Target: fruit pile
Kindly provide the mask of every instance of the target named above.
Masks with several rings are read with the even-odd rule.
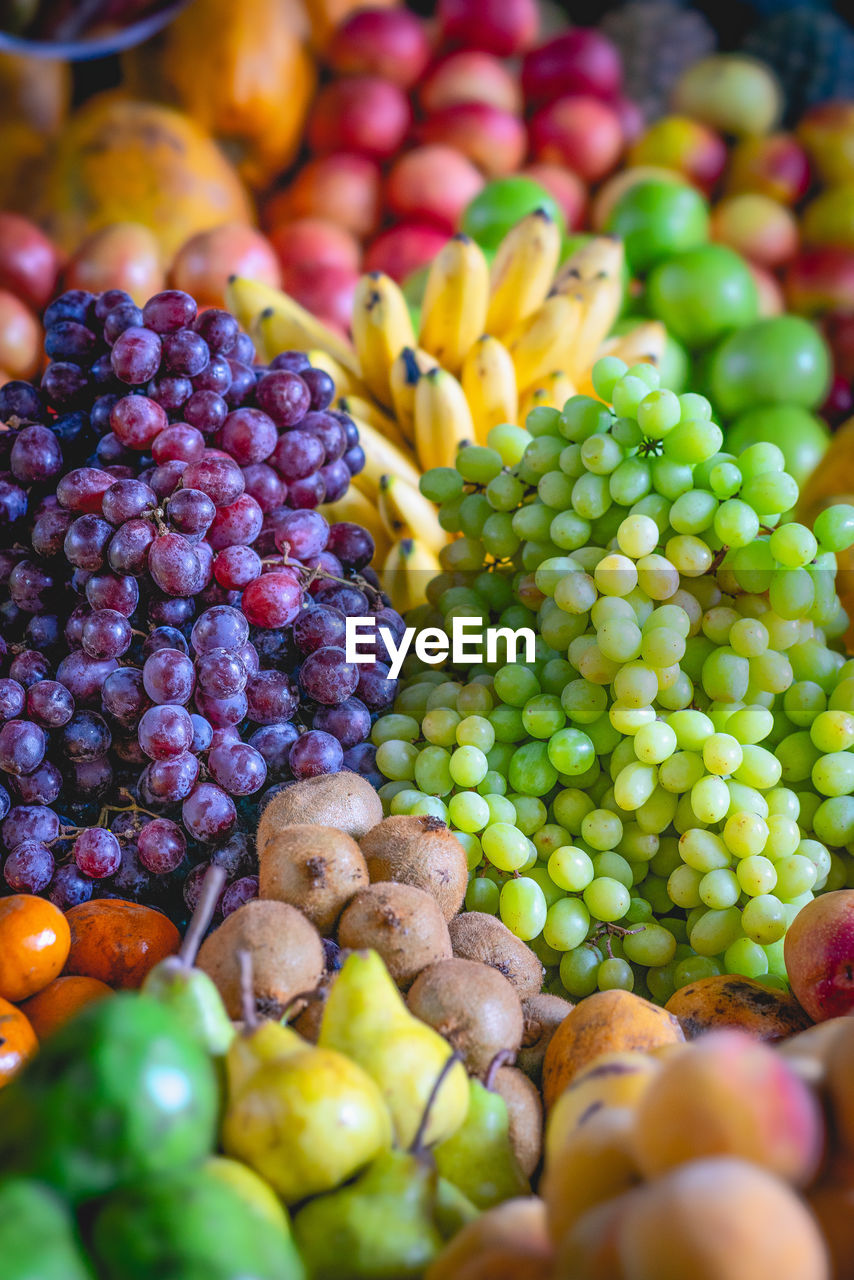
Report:
[[[390,781],[380,791],[392,814],[433,814],[450,822],[467,848],[471,878],[466,906],[495,914],[534,948],[547,967],[547,990],[582,997],[598,989],[636,988],[664,1003],[676,989],[704,974],[733,972],[785,984],[783,942],[787,927],[816,891],[850,883],[854,777],[851,665],[833,643],[848,625],[835,591],[836,555],[854,542],[854,507],[837,505],[819,514],[812,530],[790,518],[799,494],[778,446],[759,442],[736,455],[723,451],[724,438],[703,396],[660,389],[655,369],[606,356],[593,369],[596,397],[574,396],[562,409],[536,408],[523,427],[499,424],[482,445],[462,447],[454,465],[426,473],[421,489],[438,503],[441,526],[459,535],[439,553],[443,571],[425,588],[429,602],[409,615],[410,626],[450,628],[459,617],[537,635],[534,662],[510,650],[506,632],[492,657],[436,672],[411,658],[393,712],[372,727],[378,767]]]
[[[251,892],[252,852],[245,839],[263,786],[345,767],[372,773],[373,751],[366,743],[372,714],[388,706],[396,688],[383,661],[358,667],[344,660],[344,615],[375,616],[394,629],[403,623],[385,604],[370,566],[374,548],[370,534],[351,522],[329,523],[316,507],[341,497],[365,461],[353,420],[327,408],[336,390],[329,376],[297,351],[285,351],[264,368],[254,365],[254,346],[229,313],[212,309],[198,313],[193,298],[176,290],[159,293],[141,310],[123,293],[62,294],[45,312],[47,367],[40,386],[13,380],[0,389],[5,478],[0,489],[7,540],[2,553],[3,678],[0,682],[0,792],[5,884],[15,891],[47,893],[63,908],[103,893],[147,901],[150,895],[179,917],[193,904],[204,862],[221,858],[239,884],[232,902]]]

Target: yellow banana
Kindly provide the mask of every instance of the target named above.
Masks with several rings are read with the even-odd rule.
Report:
[[[466,354],[485,326],[489,288],[489,268],[482,250],[469,236],[459,233],[448,241],[433,260],[429,270],[421,310],[419,341],[420,346],[434,356],[443,367],[455,374],[459,372]]]
[[[410,442],[414,441],[414,406],[416,385],[421,375],[438,364],[434,357],[422,349],[404,348],[393,362],[390,373],[390,387],[395,416],[401,432],[406,440]]]
[[[336,406],[349,415],[373,426],[379,433],[405,451],[410,450],[394,417],[384,412],[375,401],[354,395],[340,396]]]
[[[227,285],[226,298],[229,307],[241,323],[260,343],[263,357],[268,360],[284,350],[296,349],[305,351],[316,348],[327,352],[341,365],[357,378],[361,375],[354,350],[344,339],[335,333],[288,295],[267,285],[241,277],[233,277]]]
[[[490,294],[485,330],[501,337],[541,305],[549,293],[560,253],[561,234],[557,224],[545,210],[535,210],[510,230],[499,246],[490,271]]]
[[[507,348],[495,337],[483,335],[472,346],[463,363],[461,381],[474,423],[477,441],[485,445],[488,431],[498,423],[517,422],[518,398],[515,367]]]
[[[390,598],[395,609],[402,613],[427,602],[427,586],[440,570],[438,558],[430,549],[413,539],[404,539],[393,544],[384,559],[381,574],[382,585]]]
[[[369,396],[370,392],[363,382],[326,351],[320,348],[312,348],[305,353],[313,366],[324,370],[332,377],[336,387],[336,396],[340,397],[345,395],[362,396]]]
[[[665,327],[659,321],[646,321],[639,324],[625,334],[612,336],[603,341],[596,353],[597,359],[604,355],[614,355],[625,361],[629,365],[646,362],[658,365],[663,358],[667,337]]]
[[[551,292],[560,293],[570,290],[578,283],[603,275],[620,277],[625,257],[623,243],[620,239],[608,236],[597,236],[592,238],[578,248],[562,265],[554,280]]]
[[[528,414],[534,408],[541,406],[549,407],[561,410],[568,399],[577,394],[576,386],[563,371],[556,371],[540,381],[537,386],[528,390],[520,402],[518,420],[519,424],[524,425]]]
[[[391,406],[390,369],[395,358],[404,347],[416,345],[407,303],[399,286],[389,277],[377,271],[360,277],[354,296],[352,326],[354,341],[363,379],[375,397],[385,406]]]
[[[570,373],[577,376],[588,368],[595,358],[599,347],[610,332],[620,312],[623,298],[623,288],[620,276],[599,276],[580,283],[570,296],[581,301],[582,312],[575,341],[572,347],[570,365]]]
[[[437,368],[422,376],[417,385],[415,399],[415,439],[418,462],[425,469],[438,466],[454,466],[458,449],[463,442],[475,442],[476,435],[472,415],[461,384],[447,370]]]
[[[567,369],[570,363],[573,344],[576,338],[582,310],[580,300],[558,294],[549,298],[507,336],[507,345],[514,364],[519,390],[523,392],[553,371]]]
[[[380,482],[377,506],[380,516],[391,538],[395,540],[410,538],[419,541],[436,554],[448,540],[448,534],[440,527],[436,507],[421,494],[419,490],[398,475],[384,475]]]
[[[361,445],[365,453],[365,468],[353,478],[353,483],[374,502],[378,498],[381,477],[388,474],[399,476],[411,486],[417,489],[421,474],[408,450],[404,452],[374,429],[371,424],[354,417],[359,432]]]
[[[320,505],[318,509],[330,523],[345,521],[355,523],[366,529],[374,539],[377,561],[381,562],[387,554],[392,543],[377,510],[376,504],[351,484],[344,496],[333,503]]]

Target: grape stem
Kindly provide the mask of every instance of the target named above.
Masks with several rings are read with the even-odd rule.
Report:
[[[643,924],[633,928],[628,928],[611,923],[602,923],[596,931],[590,941],[595,944],[604,938],[604,946],[609,958],[613,958],[611,946],[611,936],[615,935],[621,937],[632,936],[643,932],[645,927]]]

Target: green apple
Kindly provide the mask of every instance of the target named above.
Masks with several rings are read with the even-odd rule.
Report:
[[[723,416],[730,419],[760,405],[789,404],[811,409],[822,403],[828,388],[831,371],[831,360],[828,346],[810,321],[793,315],[782,315],[763,319],[733,333],[718,346],[712,357],[709,374],[712,397]]]
[[[776,404],[757,407],[741,415],[726,431],[724,448],[736,455],[752,444],[766,441],[775,443],[783,452],[788,473],[802,486],[822,457],[829,444],[829,430],[824,422],[801,406],[794,404]]]
[[[696,247],[707,242],[709,233],[709,216],[707,203],[693,187],[677,182],[647,181],[633,185],[619,199],[607,219],[605,230],[624,238],[627,258],[634,273],[644,274],[658,262],[680,251]]]
[[[673,334],[691,350],[698,350],[718,341],[733,330],[753,323],[759,316],[758,291],[752,274],[739,254],[724,245],[707,244],[677,254],[659,263],[648,276],[646,302],[652,315],[662,321]]]
[[[471,236],[485,251],[494,251],[509,230],[526,216],[537,209],[545,209],[558,224],[563,235],[566,229],[564,216],[558,203],[548,191],[533,179],[521,176],[496,179],[487,183],[465,209],[461,219],[460,230]]]

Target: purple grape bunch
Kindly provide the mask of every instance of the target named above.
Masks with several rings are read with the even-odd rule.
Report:
[[[258,891],[252,834],[265,799],[284,783],[349,768],[379,782],[370,735],[373,718],[390,707],[396,691],[380,639],[369,664],[346,661],[346,616],[371,617],[395,631],[404,625],[379,589],[370,534],[354,523],[330,523],[316,507],[340,498],[365,462],[354,422],[331,408],[335,384],[301,352],[285,352],[263,368],[255,364],[254,345],[226,310],[198,310],[190,295],[171,289],[139,308],[120,290],[95,296],[75,289],[54,300],[45,313],[47,367],[40,386],[18,381],[0,388],[0,519],[6,531],[0,554],[0,847],[5,854],[1,892],[43,893],[64,908],[100,895],[159,905],[180,923],[194,906],[206,866],[219,861],[228,875],[219,910],[226,914]]]

